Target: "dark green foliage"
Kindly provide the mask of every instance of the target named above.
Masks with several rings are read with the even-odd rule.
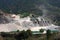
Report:
[[[0,40],[3,39],[3,40],[46,40],[46,36],[47,36],[47,40],[54,40],[54,36],[56,39],[58,39],[57,36],[59,37],[60,40],[59,34],[60,35],[60,33],[56,33],[56,36],[55,33],[51,34],[51,30],[47,30],[47,32],[46,35],[45,34],[41,34],[42,35],[38,34],[38,35],[34,35],[33,33],[31,37],[31,30],[29,29],[26,31],[23,30],[23,31],[17,32],[15,33],[15,32],[1,32],[1,34],[0,34]],[[51,36],[51,39],[50,39]],[[40,35],[40,36],[39,35]]]
[[[17,32],[20,32],[18,29]]]
[[[14,37],[18,40],[20,40],[24,39],[24,40],[28,38],[28,37],[32,35],[31,31],[30,30],[24,31],[25,30],[22,31],[17,35]]]
[[[59,3],[60,5],[60,0],[47,0],[49,4],[53,5],[54,6],[60,7]]]
[[[27,12],[25,11],[30,12],[33,10],[33,12],[36,8],[35,9],[36,4],[42,3],[39,1],[41,0],[0,0],[0,8],[3,10],[11,11],[10,10],[14,12],[15,13],[19,11],[23,12]]]
[[[57,19],[57,26],[58,25],[60,25],[60,20],[58,21],[60,17],[60,6],[59,3],[60,5],[60,0],[0,0],[0,9],[4,11],[5,12],[10,13],[21,14],[21,17],[25,17],[31,15],[29,14],[34,14],[38,16],[42,16],[43,14],[42,10],[40,9],[39,8],[40,5],[45,5],[45,7],[48,11],[48,15],[46,16],[50,16],[50,17],[54,22],[56,19]],[[55,19],[54,15],[55,16],[58,16],[59,16],[59,17]],[[51,16],[52,15],[53,15],[53,17]],[[58,14],[59,15],[57,15],[57,14]]]
[[[29,37],[33,35],[32,34],[31,30],[27,30],[27,31],[24,30],[19,32],[19,30],[16,31],[18,32],[14,32],[8,33],[9,32],[4,33],[6,32],[1,32],[1,34],[0,35],[5,38],[7,39],[5,40],[11,40],[9,39],[13,40],[11,39],[16,40],[14,39],[19,40],[25,39],[23,40],[25,40]]]
[[[8,33],[2,32],[1,31],[1,36],[4,37],[12,37],[13,35]]]
[[[21,14],[21,18],[22,18],[26,17],[30,15],[30,14],[31,13],[25,12]]]
[[[28,35],[28,36],[32,36],[32,32],[29,28],[26,32]]]
[[[44,31],[44,29],[40,29],[40,32],[43,33]]]
[[[23,30],[21,33],[21,38],[26,39],[28,37],[28,33],[27,35],[26,31]]]
[[[47,40],[49,40],[49,39],[51,35],[51,30],[48,29],[46,32]]]
[[[26,31],[22,31],[22,32],[15,36],[16,40],[21,40],[26,38],[24,38],[25,34],[24,36],[25,32]]]

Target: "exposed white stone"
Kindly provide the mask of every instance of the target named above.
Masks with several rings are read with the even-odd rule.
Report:
[[[50,25],[48,22],[47,23],[42,23],[43,24],[43,26],[41,26],[37,24],[35,25],[35,24],[34,25],[32,21],[30,21],[30,17],[29,16],[24,18],[20,18],[20,16],[19,15],[15,15],[15,14],[11,15],[11,18],[13,20],[12,22],[6,24],[0,24],[0,32],[4,31],[4,32],[16,31],[16,30],[20,30],[21,31],[21,30],[27,30],[27,29],[31,29],[31,31],[39,31],[40,29],[44,29],[47,30],[47,29],[51,29],[51,30],[57,30],[56,28],[58,28],[58,26],[55,26],[54,24],[51,23]],[[38,19],[39,21],[44,21],[44,22],[48,20],[46,20],[44,18],[41,17],[38,17]],[[45,26],[44,24],[46,24]],[[43,19],[43,20],[42,19]],[[45,32],[44,33],[45,33]]]

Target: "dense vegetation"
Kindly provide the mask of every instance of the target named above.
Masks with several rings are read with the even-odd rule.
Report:
[[[18,30],[14,32],[1,32],[0,35],[0,40],[53,40],[57,39],[56,36],[57,34],[58,36],[58,32],[55,32],[51,33],[51,30],[47,30],[46,32],[48,33],[44,34],[32,34],[32,31],[31,30],[23,31],[25,30],[21,31]],[[42,29],[41,28],[41,30],[42,30]],[[59,39],[59,38],[58,37],[58,39]]]
[[[29,13],[34,14],[39,16],[43,14],[42,10],[36,7],[39,7],[41,5],[45,5],[45,7],[48,11],[47,17],[48,16],[55,22],[56,21],[59,26],[60,24],[60,18],[59,20],[60,16],[60,7],[59,3],[60,5],[60,0],[0,0],[0,9],[4,11],[5,12],[11,13],[20,14],[24,16],[25,17],[30,15],[31,14]]]

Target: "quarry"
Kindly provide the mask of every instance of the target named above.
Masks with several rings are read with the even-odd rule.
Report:
[[[16,31],[19,30],[22,31],[22,30],[27,30],[30,29],[31,31],[39,31],[40,29],[44,29],[45,30],[44,33],[46,33],[46,30],[50,29],[50,30],[59,30],[58,28],[60,27],[53,24],[50,19],[48,19],[42,16],[40,16],[35,18],[33,17],[32,18],[30,16],[24,17],[24,18],[20,18],[20,15],[16,15],[16,14],[5,14],[3,12],[0,12],[0,32],[11,32],[11,31]],[[37,18],[37,19],[36,19]]]

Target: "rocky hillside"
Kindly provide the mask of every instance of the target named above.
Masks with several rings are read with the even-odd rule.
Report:
[[[59,3],[60,5],[60,0],[0,0],[0,9],[4,11],[4,12],[11,13],[19,14],[24,15],[24,17],[31,15],[29,14],[34,14],[38,16],[42,15],[46,16],[51,19],[55,22],[59,24],[58,25],[60,24],[60,18],[59,20],[60,16],[60,7]],[[42,5],[43,5],[43,6],[42,7]]]
[[[0,32],[7,32],[21,30],[19,31],[24,30],[31,29],[31,31],[39,31],[41,29],[46,29],[47,30],[48,29],[53,30],[57,30],[59,26],[54,25],[48,17],[48,19],[42,16],[37,17],[33,16],[32,17],[30,16],[31,17],[27,16],[29,17],[20,18],[20,16],[19,15],[11,14],[4,13],[0,13],[0,18],[1,16],[0,20],[1,18],[0,25]]]
[[[4,24],[8,23],[12,21],[11,15],[3,12],[3,11],[0,10],[0,24]]]

